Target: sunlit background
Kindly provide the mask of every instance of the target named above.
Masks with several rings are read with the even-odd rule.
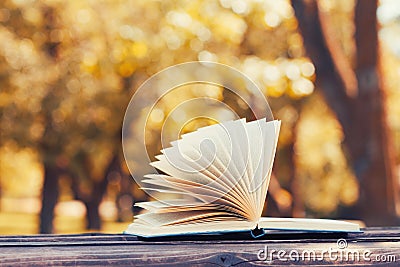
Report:
[[[0,7],[0,234],[71,233],[88,231],[121,232],[126,228],[136,210],[131,208],[134,202],[146,200],[147,196],[137,188],[124,163],[121,149],[121,131],[123,116],[130,98],[143,81],[164,68],[179,63],[196,60],[217,61],[237,68],[254,80],[268,98],[275,118],[282,120],[282,124],[273,179],[271,185],[265,215],[364,219],[350,216],[352,208],[359,201],[360,184],[344,144],[345,136],[340,122],[316,82],[318,70],[307,55],[298,21],[290,2],[283,0],[202,0],[198,1],[96,0],[2,0]],[[397,167],[400,159],[400,51],[400,3],[395,0],[380,1],[377,9],[379,45],[380,74],[386,97],[387,120],[393,143],[391,147]],[[157,103],[148,120],[146,132],[147,147],[151,157],[161,149],[160,128],[165,120],[178,104],[190,98],[203,96],[225,102],[242,117],[252,118],[249,109],[238,99],[222,87],[206,87],[183,90],[176,90]],[[355,50],[354,35],[355,1],[344,0],[332,1],[318,1],[318,11],[329,15],[333,37],[338,40],[343,53],[353,67]],[[193,112],[207,107],[193,106],[172,115],[168,131],[190,119]],[[183,133],[215,122],[199,119],[186,124]],[[224,119],[223,109],[210,105],[217,118]]]

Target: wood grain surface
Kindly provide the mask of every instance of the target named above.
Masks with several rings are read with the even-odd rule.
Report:
[[[112,265],[127,266],[242,266],[293,265],[324,265],[329,264],[340,265],[344,264],[365,265],[387,265],[400,266],[400,227],[397,228],[366,228],[362,234],[351,234],[341,239],[332,235],[320,236],[293,235],[293,239],[288,235],[272,235],[256,240],[243,240],[241,236],[235,239],[232,235],[226,237],[204,237],[199,240],[176,240],[172,238],[164,240],[140,240],[134,236],[119,234],[102,234],[54,235],[16,236],[0,236],[0,266],[35,266],[39,265],[62,266],[81,266],[85,265],[98,266]]]

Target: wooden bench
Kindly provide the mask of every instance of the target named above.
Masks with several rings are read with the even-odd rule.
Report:
[[[270,265],[300,265],[304,264],[324,265],[328,263],[339,264],[374,265],[387,264],[400,266],[400,227],[395,228],[366,228],[362,234],[350,234],[344,238],[340,239],[329,236],[322,238],[314,238],[310,237],[294,238],[278,236],[267,236],[262,239],[252,240],[221,240],[215,239],[191,241],[187,240],[176,241],[170,240],[159,241],[151,240],[143,241],[134,236],[119,234],[101,234],[95,233],[71,235],[0,236],[0,266],[14,265],[19,266],[51,265],[76,266],[88,265],[97,266],[111,265],[158,266],[261,266]]]

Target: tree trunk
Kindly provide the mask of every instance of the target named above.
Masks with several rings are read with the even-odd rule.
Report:
[[[40,233],[53,233],[53,227],[54,209],[58,200],[59,190],[58,181],[62,171],[56,164],[55,162],[47,162],[44,159],[44,182],[42,190],[42,207],[40,213]],[[45,132],[39,143],[39,146],[43,157],[51,157],[55,158],[59,153],[51,153],[56,151],[59,152],[61,144],[54,142],[55,137],[58,135],[52,127],[52,119],[51,115],[53,110],[57,108],[59,101],[53,98],[54,96],[52,93],[56,88],[51,88],[46,96],[42,101],[42,114],[45,119]],[[44,44],[44,50],[55,63],[58,59],[59,49],[60,42],[55,42],[51,40],[51,32],[57,28],[56,18],[54,8],[46,6],[42,9],[43,13],[45,27],[46,41]]]
[[[40,213],[40,233],[44,234],[53,233],[53,227],[54,209],[58,199],[59,191],[58,184],[59,176],[61,172],[58,167],[50,163],[44,163],[44,182],[42,190],[42,207]]]
[[[133,211],[134,199],[132,192],[133,180],[130,176],[125,174],[122,172],[120,172],[120,189],[118,194],[116,198],[116,204],[118,211],[118,219],[117,217],[118,222],[123,222],[128,220],[132,220]]]
[[[371,224],[378,225],[384,225],[391,221],[395,223],[395,209],[397,190],[395,183],[395,163],[393,155],[393,147],[386,118],[385,102],[382,83],[379,78],[379,57],[378,34],[376,14],[377,0],[357,1],[355,16],[356,33],[355,37],[357,50],[356,73],[358,85],[358,95],[353,114],[353,120],[356,124],[348,134],[352,141],[349,145],[351,155],[353,159],[353,165],[356,175],[361,183],[360,208],[362,213]]]
[[[100,201],[89,201],[84,203],[87,211],[86,214],[86,229],[96,230],[100,230],[101,228],[101,220],[99,212],[99,207]]]
[[[99,206],[107,189],[108,183],[109,175],[116,171],[120,171],[120,166],[119,158],[116,153],[112,158],[107,167],[101,180],[97,181],[93,179],[93,184],[90,196],[85,196],[81,198],[85,205],[87,209],[86,218],[87,225],[87,229],[96,230],[100,230],[102,225],[102,224],[99,212]]]
[[[270,186],[268,190],[272,200],[273,198],[276,203],[274,205],[278,207],[280,217],[304,217],[304,209],[303,200],[299,191],[300,187],[298,183],[297,174],[297,168],[295,162],[295,156],[294,147],[297,137],[297,127],[298,119],[291,122],[287,122],[286,128],[290,129],[292,136],[289,142],[283,146],[280,147],[278,157],[275,161],[274,166],[274,172],[271,177]],[[297,103],[294,107],[296,110],[297,114],[300,114],[301,104]],[[280,177],[279,181],[276,177]]]
[[[294,138],[288,146],[289,157],[290,167],[290,178],[288,190],[291,192],[292,198],[291,214],[290,215],[294,217],[301,217],[299,218],[305,217],[304,202],[300,192],[300,188],[299,181],[297,176],[295,160],[295,154],[294,145],[296,141],[296,137],[292,137]],[[296,125],[293,132],[297,135],[296,126],[298,125]]]
[[[354,71],[350,66],[349,62],[346,62],[337,40],[332,33],[329,19],[324,12],[318,10],[318,1],[292,1],[300,29],[303,35],[305,48],[316,67],[316,85],[322,91],[329,106],[335,113],[342,126],[345,137],[344,142],[347,148],[352,167],[360,185],[360,196],[353,212],[354,217],[359,217],[365,221],[367,225],[394,225],[398,223],[395,210],[397,189],[395,179],[393,149],[386,120],[385,104],[383,90],[378,73],[379,49],[378,45],[376,16],[377,0],[357,1],[355,17],[357,62]]]

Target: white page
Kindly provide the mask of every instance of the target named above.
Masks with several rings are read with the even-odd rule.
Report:
[[[177,223],[214,220],[219,213],[221,221],[231,216],[245,218],[250,221],[258,221],[263,207],[267,187],[272,166],[278,133],[276,122],[268,122],[264,119],[247,123],[242,119],[221,124],[205,127],[191,133],[184,135],[182,139],[172,142],[171,147],[161,150],[162,154],[155,157],[159,160],[150,164],[168,175],[161,175],[153,174],[145,176],[146,190],[191,196],[193,200],[188,202],[178,201],[168,207],[159,204],[139,203],[138,205],[152,212],[138,216],[138,222],[145,223],[155,223],[153,219],[161,216],[158,221],[171,224]],[[221,205],[216,210],[209,203]],[[171,220],[178,215],[179,221]],[[202,210],[197,204],[204,205]]]

